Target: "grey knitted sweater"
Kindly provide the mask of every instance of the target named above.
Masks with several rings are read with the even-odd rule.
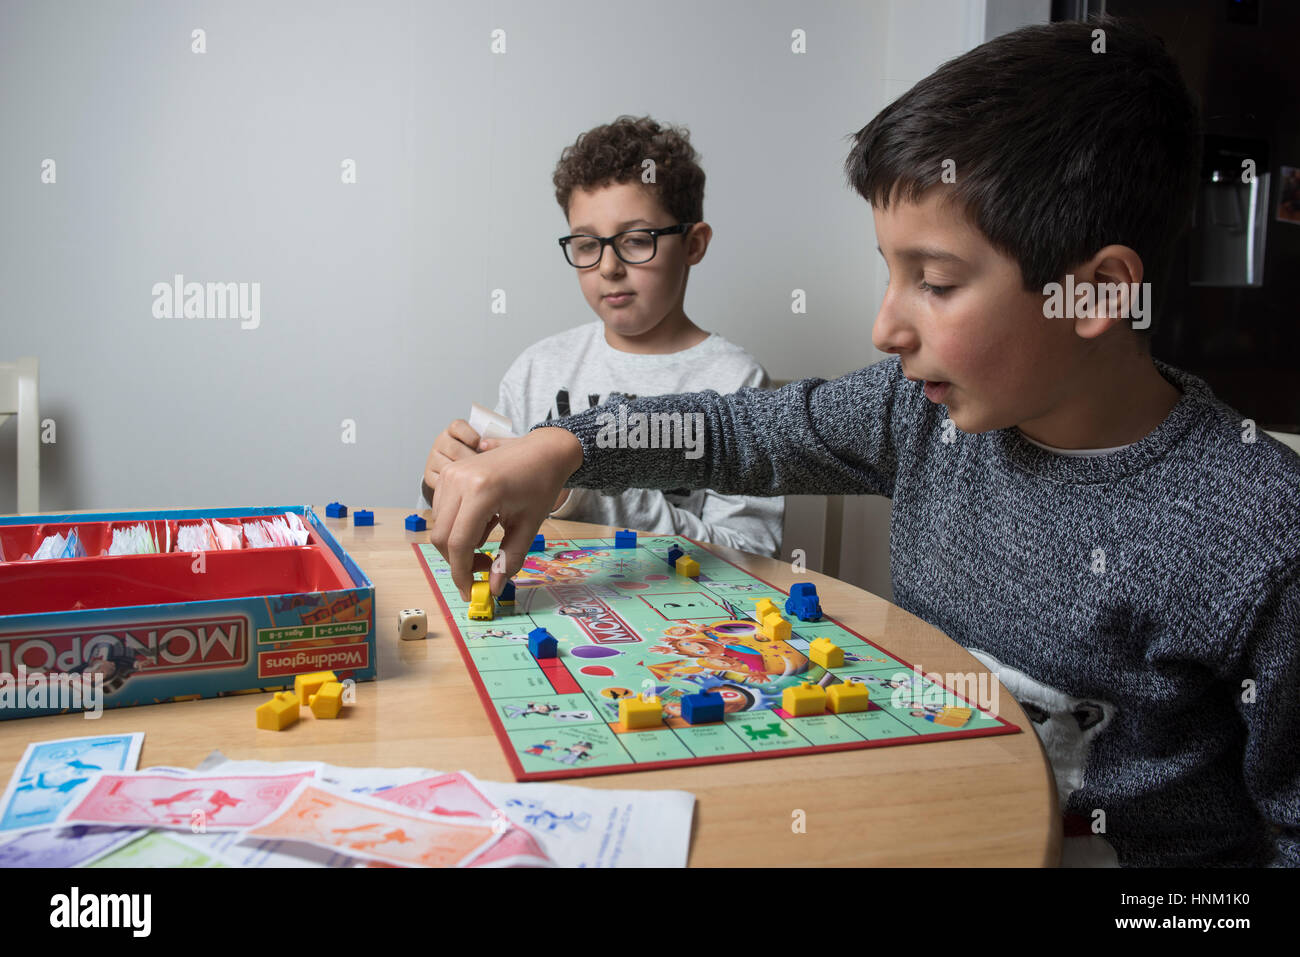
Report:
[[[614,492],[629,488],[709,487],[727,495],[878,494],[893,498],[890,544],[894,602],[940,629],[984,660],[1024,705],[1051,758],[1067,821],[1100,822],[1122,865],[1300,864],[1300,457],[1260,431],[1249,442],[1242,416],[1216,398],[1203,380],[1157,361],[1157,369],[1184,394],[1163,422],[1142,441],[1098,457],[1066,457],[1039,448],[1013,428],[973,435],[957,431],[893,357],[833,381],[808,378],[775,391],[745,389],[727,397],[712,392],[638,399],[626,411],[702,413],[707,437],[704,456],[692,460],[672,448],[611,448],[597,436],[623,397],[614,395],[602,406],[551,424],[575,433],[584,447],[584,464],[566,484]]]

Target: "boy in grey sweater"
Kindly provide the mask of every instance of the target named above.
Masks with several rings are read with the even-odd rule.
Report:
[[[845,169],[854,188],[870,202],[890,281],[872,336],[889,359],[834,381],[804,380],[774,392],[705,393],[631,401],[627,412],[697,411],[705,416],[705,455],[601,447],[597,410],[533,432],[520,442],[443,474],[430,539],[449,558],[458,587],[469,589],[473,547],[494,514],[502,517],[507,574],[491,576],[494,592],[521,566],[529,540],[559,486],[695,485],[746,494],[865,493],[892,497],[891,564],[895,601],[974,652],[1022,702],[1052,761],[1068,835],[1078,835],[1122,865],[1299,865],[1300,856],[1300,459],[1215,397],[1202,380],[1151,358],[1149,289],[1161,290],[1171,250],[1188,220],[1199,170],[1199,112],[1161,41],[1138,28],[1107,17],[1024,28],[943,64],[858,132]]]

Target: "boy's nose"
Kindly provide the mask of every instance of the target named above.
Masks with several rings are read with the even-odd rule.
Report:
[[[880,351],[886,353],[911,349],[916,346],[916,336],[911,324],[907,322],[891,291],[887,290],[872,329],[872,344]]]
[[[618,257],[612,244],[608,244],[602,249],[598,267],[600,274],[605,277],[614,277],[623,271],[624,264]]]

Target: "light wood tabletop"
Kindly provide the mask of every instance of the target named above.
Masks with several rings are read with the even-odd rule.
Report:
[[[1060,861],[1061,823],[1053,776],[1037,736],[1014,698],[995,682],[999,715],[1023,729],[1017,734],[594,776],[564,782],[594,788],[681,789],[697,797],[689,862],[692,866],[1056,866]],[[141,765],[193,767],[215,748],[234,759],[315,760],[355,767],[425,767],[445,771],[463,769],[490,781],[513,777],[411,543],[427,542],[427,533],[406,532],[403,509],[374,509],[374,527],[354,527],[350,519],[326,519],[322,505],[316,512],[375,584],[379,680],[358,684],[355,705],[343,721],[302,721],[285,733],[256,730],[252,711],[262,696],[240,696],[110,710],[92,723],[75,714],[0,721],[0,783],[9,779],[28,742],[101,733],[145,731]],[[937,629],[875,595],[807,570],[796,576],[789,564],[710,545],[709,550],[785,591],[796,581],[815,582],[825,614],[928,673],[987,673],[979,662]],[[397,633],[398,611],[414,606],[428,611],[429,635],[424,641],[401,641]],[[541,528],[548,538],[612,537],[613,528],[550,520]]]

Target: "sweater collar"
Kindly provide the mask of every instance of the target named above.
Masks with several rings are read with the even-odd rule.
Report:
[[[1115,452],[1091,457],[1077,457],[1057,455],[1039,447],[1027,439],[1014,427],[998,430],[992,434],[995,446],[1008,461],[1020,469],[1047,480],[1064,484],[1098,484],[1117,480],[1145,469],[1165,456],[1203,414],[1206,407],[1218,401],[1209,387],[1203,380],[1157,359],[1152,359],[1160,374],[1183,393],[1179,400],[1159,425],[1143,438]]]

